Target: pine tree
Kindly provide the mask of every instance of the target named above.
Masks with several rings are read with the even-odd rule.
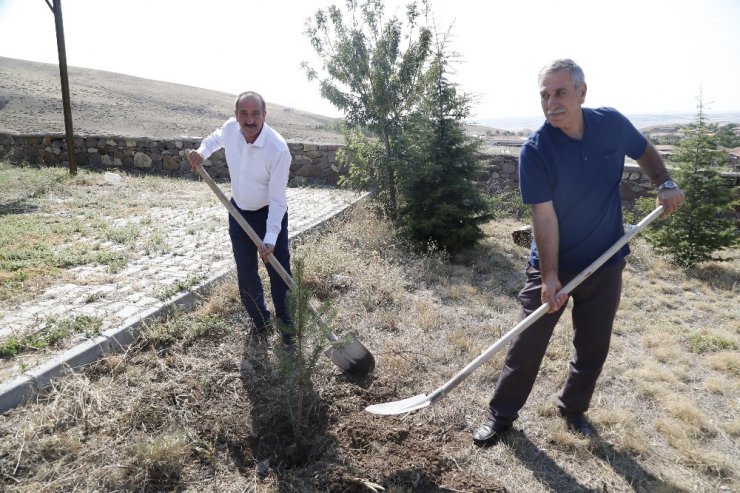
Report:
[[[740,241],[735,223],[734,209],[740,202],[716,170],[722,162],[723,154],[719,151],[705,119],[703,104],[700,97],[695,125],[689,130],[689,136],[680,142],[678,151],[672,159],[677,168],[673,176],[686,194],[685,203],[665,221],[661,221],[648,233],[648,237],[657,250],[666,253],[676,264],[691,267],[699,263],[712,260],[726,260],[713,255],[718,251],[737,245]]]
[[[316,396],[313,385],[313,376],[319,363],[319,358],[326,348],[327,344],[326,330],[319,320],[319,315],[325,315],[329,305],[323,305],[316,313],[309,304],[314,292],[305,284],[305,260],[298,257],[293,259],[293,278],[295,285],[288,293],[288,306],[293,325],[289,327],[281,324],[280,329],[293,335],[294,343],[292,351],[278,352],[282,387],[274,389],[279,399],[283,401],[283,410],[286,419],[293,425],[295,444],[302,445],[311,409],[315,409]]]
[[[403,233],[411,239],[422,244],[432,244],[451,253],[472,246],[484,237],[481,225],[492,218],[488,201],[473,182],[481,175],[482,165],[476,154],[480,144],[465,133],[464,122],[470,111],[470,97],[457,92],[456,85],[449,80],[451,55],[446,52],[446,38],[438,38],[432,62],[425,75],[425,90],[419,110],[413,115],[404,133],[404,152],[400,175],[402,201],[399,216],[399,224]]]

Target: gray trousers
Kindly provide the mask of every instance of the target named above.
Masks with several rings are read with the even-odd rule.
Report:
[[[575,353],[569,367],[566,383],[559,397],[558,406],[562,412],[570,414],[582,413],[587,410],[599,376],[608,353],[613,323],[621,297],[622,273],[626,262],[622,260],[617,263],[603,266],[574,289],[570,294],[573,301],[572,315]],[[509,347],[502,370],[489,406],[491,418],[503,424],[509,424],[517,418],[531,391],[555,326],[565,310],[565,305],[558,312],[545,315],[513,339]],[[541,272],[530,265],[527,270],[527,281],[518,296],[522,306],[520,320],[524,319],[541,305]],[[559,278],[563,286],[579,274],[560,272]]]

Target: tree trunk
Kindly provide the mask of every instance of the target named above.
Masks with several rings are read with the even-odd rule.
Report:
[[[395,170],[393,169],[392,156],[389,133],[386,126],[383,132],[384,142],[386,150],[386,167],[388,184],[389,200],[389,214],[392,220],[397,220],[397,195],[395,175]]]

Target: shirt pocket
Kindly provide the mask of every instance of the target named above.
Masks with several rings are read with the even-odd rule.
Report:
[[[608,149],[600,153],[599,158],[599,165],[601,169],[601,175],[608,184],[619,184],[622,175],[624,162],[624,152],[618,148],[613,150]]]

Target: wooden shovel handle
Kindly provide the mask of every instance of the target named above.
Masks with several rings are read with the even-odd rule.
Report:
[[[519,323],[442,386],[428,396],[430,402],[432,403],[441,398],[447,393],[453,389],[513,338],[547,313],[549,309],[549,304],[545,303]],[[663,213],[663,206],[660,205],[641,221],[626,233],[606,251],[561,289],[558,294],[568,294],[598,269],[631,239],[640,232],[649,224]]]

